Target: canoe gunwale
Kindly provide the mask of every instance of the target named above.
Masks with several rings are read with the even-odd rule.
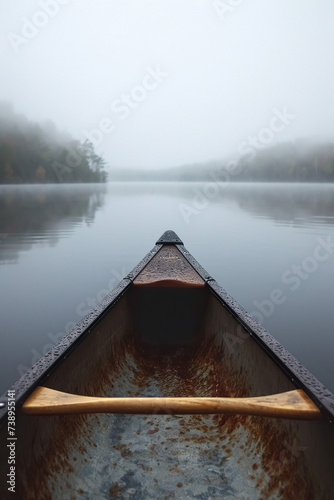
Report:
[[[202,278],[213,294],[229,312],[244,328],[274,362],[288,377],[296,387],[302,389],[330,421],[334,421],[334,395],[328,390],[295,358],[254,319],[244,310],[242,306],[222,288],[196,260],[184,246],[179,237],[172,231],[166,231],[161,237],[156,244],[122,281],[52,349],[38,361],[8,390],[15,391],[16,406],[20,407],[31,393],[39,386],[42,380],[48,377],[84,339],[91,330],[118,301],[133,283],[138,275],[164,245],[175,245],[188,262]],[[7,390],[0,398],[0,402],[5,403],[5,407],[0,410],[0,426],[7,425]]]

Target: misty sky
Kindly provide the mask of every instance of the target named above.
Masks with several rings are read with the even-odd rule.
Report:
[[[35,121],[53,120],[60,129],[65,129],[78,139],[92,138],[111,166],[161,167],[216,159],[238,155],[254,137],[260,146],[301,137],[332,139],[334,129],[334,71],[333,60],[334,38],[334,0],[141,0],[2,0],[0,21],[1,37],[1,65],[0,100],[12,100],[16,111]],[[91,131],[98,127],[103,131],[91,135]]]

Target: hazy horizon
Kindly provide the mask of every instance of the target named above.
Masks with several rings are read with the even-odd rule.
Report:
[[[259,150],[278,142],[307,138],[311,140],[332,140],[334,124],[334,71],[330,60],[334,39],[332,24],[334,5],[329,0],[304,2],[297,0],[293,3],[283,0],[279,4],[272,0],[236,1],[202,0],[119,0],[114,2],[81,0],[47,0],[31,1],[15,0],[3,8],[1,19],[2,44],[1,59],[4,77],[0,85],[0,101],[8,100],[13,103],[15,112],[24,114],[29,120],[41,123],[50,120],[79,140],[90,138],[111,167],[138,168],[161,168],[212,161],[240,155],[251,147]]]

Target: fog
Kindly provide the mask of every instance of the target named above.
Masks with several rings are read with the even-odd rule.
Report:
[[[261,147],[301,138],[316,140],[331,140],[334,127],[334,68],[332,63],[334,4],[332,0],[251,0],[41,0],[37,1],[13,0],[2,4],[0,22],[2,38],[0,100],[11,100],[16,111],[36,122],[51,120],[60,128],[80,140],[89,138],[111,166],[160,168],[195,162],[203,162],[240,154],[251,144]]]

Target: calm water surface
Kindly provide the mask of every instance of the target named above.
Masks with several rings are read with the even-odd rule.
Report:
[[[110,185],[0,186],[0,269],[1,393],[20,377],[34,362],[46,352],[137,264],[166,229],[174,229],[191,252],[215,279],[267,328],[281,343],[330,389],[334,392],[333,339],[334,310],[334,185],[238,184],[219,187],[207,184],[159,183],[117,183]]]

